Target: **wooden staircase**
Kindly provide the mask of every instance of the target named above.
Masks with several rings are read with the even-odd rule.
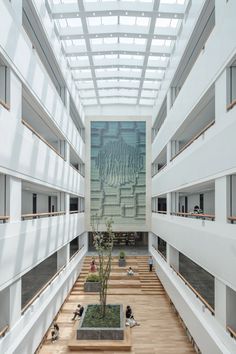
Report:
[[[110,275],[108,293],[110,295],[114,295],[121,294],[119,295],[131,294],[140,295],[144,294],[157,295],[161,295],[165,294],[164,288],[156,275],[154,269],[153,272],[149,272],[148,260],[148,256],[126,256],[126,267],[118,267],[118,257],[113,257],[111,274]],[[84,283],[89,273],[90,267],[91,257],[86,256],[84,260],[83,267],[79,277],[76,282],[71,292],[71,295],[79,295],[84,294]],[[134,276],[128,276],[126,271],[129,266],[131,266],[135,273]],[[96,263],[98,264],[98,260]]]

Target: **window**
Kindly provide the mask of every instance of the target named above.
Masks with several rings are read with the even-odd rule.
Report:
[[[0,104],[5,108],[9,110],[9,106],[10,88],[10,80],[9,69],[0,59]]]

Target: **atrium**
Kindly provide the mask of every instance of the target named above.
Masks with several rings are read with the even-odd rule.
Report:
[[[236,153],[236,0],[0,0],[0,354],[94,353],[171,354],[195,353],[210,354],[236,354]],[[87,277],[91,276],[91,260],[99,262],[94,243],[94,224],[102,234],[107,232],[106,222],[111,218],[114,237],[113,256],[108,284],[108,301],[112,304],[131,305],[141,327],[124,329],[125,337],[120,341],[85,341],[77,339],[77,329],[83,318],[76,320],[71,319],[78,302],[84,306],[99,301],[99,293],[85,290]],[[54,323],[59,325],[59,336],[53,344],[51,336]],[[122,269],[119,258],[123,252],[126,264]],[[131,277],[126,273],[128,265],[134,269]]]

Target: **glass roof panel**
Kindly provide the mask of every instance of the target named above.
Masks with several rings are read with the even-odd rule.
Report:
[[[59,38],[62,44],[68,64],[80,96],[81,101],[84,105],[124,103],[131,104],[154,105],[163,81],[167,76],[165,72],[172,57],[181,24],[185,16],[185,11],[190,0],[162,0],[158,1],[148,0],[51,0],[51,14],[57,28]],[[154,4],[160,8],[154,8]],[[61,4],[69,5],[62,7]]]

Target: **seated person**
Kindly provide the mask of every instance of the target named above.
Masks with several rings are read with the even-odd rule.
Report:
[[[59,326],[55,323],[53,328],[54,328],[52,332],[51,333],[52,337],[51,340],[53,344],[57,339],[58,341],[59,335]]]
[[[96,272],[97,271],[96,262],[95,264],[95,259],[93,258],[90,264],[90,272]]]
[[[131,328],[135,326],[139,326],[140,325],[134,318],[134,317],[131,307],[128,305],[126,309],[126,326],[130,326]]]
[[[83,313],[84,309],[84,307],[79,304],[78,303],[76,310],[73,312],[74,316],[72,319],[73,320],[77,319],[75,318],[77,317],[81,317]]]
[[[127,271],[127,275],[132,276],[134,275],[134,272],[131,266],[130,266]]]
[[[198,214],[202,214],[202,211],[197,204],[196,206],[195,204],[194,208],[193,213]]]

